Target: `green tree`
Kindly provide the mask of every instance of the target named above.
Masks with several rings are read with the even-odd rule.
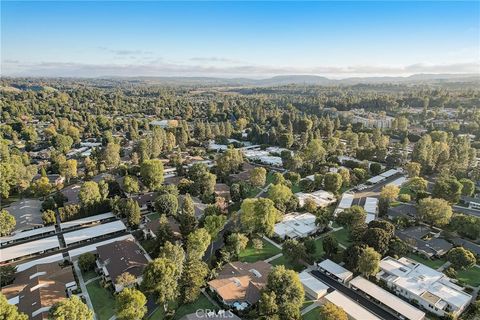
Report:
[[[204,223],[204,227],[208,232],[210,235],[212,240],[216,239],[216,238],[218,234],[223,228],[225,224],[227,219],[225,215],[209,215],[205,217]]]
[[[380,198],[383,199],[389,203],[397,199],[400,190],[397,186],[393,185],[388,185],[383,187],[380,193]]]
[[[197,221],[195,215],[195,210],[193,200],[188,193],[183,199],[182,208],[178,216],[178,218],[180,225],[180,230],[183,236],[186,237],[195,229],[197,225]]]
[[[436,182],[433,188],[432,196],[436,198],[442,198],[448,201],[449,203],[453,204],[458,202],[462,193],[463,185],[454,177],[440,177]]]
[[[325,253],[328,257],[332,257],[337,253],[339,249],[339,245],[337,239],[333,236],[330,234],[323,239],[322,243],[323,249]]]
[[[32,188],[34,190],[35,194],[41,197],[44,197],[48,195],[52,190],[52,186],[48,178],[46,177],[42,177],[38,179],[33,183]]]
[[[73,143],[73,139],[70,137],[65,135],[59,134],[58,134],[54,137],[53,142],[53,144],[56,150],[57,150],[62,153],[66,153],[70,150]]]
[[[2,265],[4,266],[0,266],[0,286],[3,287],[10,284],[14,281],[15,277],[16,270],[16,266],[10,265]]]
[[[405,166],[405,171],[406,169],[409,178],[411,178],[419,176],[421,171],[421,166],[419,163],[415,162],[408,162]]]
[[[173,241],[174,237],[174,235],[169,224],[168,217],[167,219],[166,215],[162,214],[159,218],[159,227],[156,233],[156,244],[155,246],[157,249],[161,247],[168,241]]]
[[[263,198],[252,198],[250,199],[246,199],[242,202],[241,209],[241,214],[240,218],[243,228],[250,233],[264,234],[270,237],[273,233],[275,224],[279,215],[278,210],[276,209],[272,200]]]
[[[92,320],[94,315],[93,311],[88,308],[77,295],[72,295],[70,298],[62,300],[53,306],[50,310],[50,315],[52,319],[57,320]]]
[[[59,171],[61,175],[65,177],[66,181],[69,182],[71,178],[73,178],[77,177],[77,161],[74,159],[70,159],[63,162],[60,166]]]
[[[319,310],[321,320],[348,320],[348,316],[346,312],[340,307],[330,302],[327,302],[321,306]]]
[[[228,236],[226,241],[226,245],[229,251],[232,252],[238,257],[241,252],[246,249],[249,239],[244,234],[240,233],[233,233]]]
[[[312,139],[307,145],[303,153],[303,157],[305,161],[308,161],[314,163],[319,163],[324,161],[325,160],[326,152],[324,148],[323,149],[322,141],[319,139]]]
[[[428,182],[424,179],[420,177],[413,177],[409,179],[405,185],[407,187],[414,193],[417,194],[420,192],[425,192],[427,189]]]
[[[463,188],[462,189],[462,195],[467,196],[471,196],[474,194],[475,190],[475,184],[472,180],[465,178],[463,178],[458,181],[462,184]]]
[[[305,245],[301,242],[298,241],[294,239],[288,239],[283,243],[282,248],[282,252],[285,257],[287,260],[296,264],[300,264],[303,259],[304,261],[307,257],[307,254]]]
[[[448,260],[456,270],[463,269],[467,269],[475,265],[476,261],[475,255],[470,251],[462,247],[455,247],[448,252],[447,257]]]
[[[178,271],[178,274],[182,274],[183,270],[183,266],[186,258],[185,253],[181,245],[177,244],[172,244],[172,243],[168,241],[164,243],[164,244],[159,250],[158,258],[166,258],[174,262]]]
[[[5,320],[28,320],[29,318],[27,315],[22,313],[18,311],[18,309],[16,305],[9,304],[7,299],[3,293],[0,293],[0,319]]]
[[[177,214],[179,204],[178,203],[178,199],[176,195],[168,193],[161,195],[157,197],[154,204],[155,206],[156,211],[160,214],[165,214],[168,216],[176,216]]]
[[[365,209],[357,205],[356,205],[344,210],[337,215],[336,220],[339,224],[349,229],[350,230],[354,229],[356,227],[365,223],[366,215]]]
[[[285,211],[288,203],[292,197],[294,195],[293,194],[290,188],[283,184],[276,184],[269,187],[268,192],[268,198],[272,200],[277,208],[282,211]]]
[[[372,247],[366,247],[362,252],[359,258],[358,263],[358,271],[362,273],[364,276],[369,277],[375,275],[380,269],[379,265],[381,258],[381,254],[377,252]]]
[[[207,275],[209,274],[209,270],[207,264],[201,260],[193,259],[188,259],[185,264],[184,271],[180,280],[180,290],[183,303],[191,303],[197,300],[200,294],[201,287],[205,285]]]
[[[85,207],[90,207],[100,202],[101,198],[99,187],[97,183],[93,181],[87,181],[81,186],[78,197],[79,197],[80,203]]]
[[[243,154],[241,150],[237,149],[229,148],[221,155],[217,159],[217,172],[219,176],[225,178],[230,174],[238,171],[241,167],[243,163]]]
[[[103,159],[104,163],[107,168],[115,168],[119,165],[120,161],[120,145],[112,142],[107,144],[103,153]]]
[[[42,219],[43,223],[45,226],[52,225],[56,223],[56,216],[54,211],[52,210],[47,210],[42,213]]]
[[[443,199],[429,198],[420,199],[418,207],[418,212],[419,218],[430,225],[443,226],[449,223],[452,215],[452,208],[446,200]]]
[[[250,173],[250,183],[255,187],[261,187],[265,185],[266,181],[266,177],[267,173],[265,168],[261,167],[256,167],[252,169]]]
[[[140,224],[141,214],[140,208],[138,202],[130,198],[128,198],[124,203],[121,208],[120,211],[121,209],[122,216],[126,217],[128,225],[134,227],[138,226]]]
[[[203,256],[209,245],[211,241],[211,237],[207,230],[203,228],[200,228],[188,234],[186,247],[187,249],[187,254],[189,259],[196,259],[200,260]]]
[[[79,266],[82,271],[88,271],[93,269],[94,268],[96,259],[94,254],[89,252],[88,252],[80,255],[78,261]]]
[[[325,190],[335,193],[337,193],[340,189],[343,183],[342,178],[342,176],[338,173],[334,173],[330,172],[325,174],[324,179],[324,184]]]
[[[375,228],[368,228],[364,233],[362,239],[364,244],[372,248],[378,252],[382,254],[386,253],[390,242],[391,236],[388,232],[382,229],[373,227]]]
[[[358,272],[359,261],[359,257],[362,255],[363,251],[366,247],[365,245],[361,244],[355,244],[348,247],[347,248],[343,253],[343,260],[345,263],[345,267],[349,270],[353,272]]]
[[[4,209],[0,211],[0,236],[6,236],[11,234],[11,233],[14,229],[16,225],[16,220],[14,216],[10,214],[7,210]]]
[[[158,190],[161,186],[164,180],[164,174],[163,176],[164,169],[163,164],[160,160],[156,159],[150,160],[144,160],[140,166],[140,173],[144,183],[150,190]]]
[[[139,185],[138,180],[135,176],[126,175],[123,181],[123,184],[125,192],[130,194],[133,193],[138,193],[140,189]]]
[[[158,258],[148,263],[144,270],[142,285],[146,292],[155,294],[157,298],[157,303],[164,305],[165,311],[168,307],[168,303],[174,301],[178,295],[178,283],[180,275],[178,267],[175,262],[167,258]]]
[[[124,320],[141,320],[147,312],[146,304],[147,300],[145,296],[141,291],[131,288],[125,288],[115,297],[116,303],[116,318]]]

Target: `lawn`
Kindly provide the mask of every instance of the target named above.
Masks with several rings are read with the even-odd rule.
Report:
[[[474,287],[476,287],[480,285],[480,268],[475,266],[473,267],[462,271],[458,271],[457,275],[457,279],[464,283]]]
[[[94,308],[98,320],[107,320],[114,315],[115,311],[114,304],[115,306],[115,300],[113,295],[108,289],[104,288],[100,285],[100,279],[92,282],[87,285],[87,290]]]
[[[412,198],[412,200],[415,196],[415,195],[409,187],[405,187],[405,186],[401,188],[400,189],[399,194],[409,194]]]
[[[273,182],[273,173],[274,175],[275,171],[269,171],[267,174],[266,178],[266,182],[265,185],[268,185]]]
[[[304,315],[302,317],[303,320],[318,320],[319,318],[319,308],[321,307],[316,307]]]
[[[152,221],[158,219],[159,219],[160,215],[158,212],[153,212],[155,213],[148,214],[147,217]]]
[[[292,192],[295,193],[301,192],[300,186],[297,184],[293,184],[291,188]]]
[[[186,315],[194,313],[198,310],[214,310],[218,309],[202,294],[200,296],[194,303],[181,305],[182,306],[177,307],[175,312],[174,319],[177,320],[181,318]],[[152,320],[161,320],[165,319],[164,311],[162,305],[156,309],[156,311],[147,319]]]
[[[315,240],[316,250],[314,257],[315,261],[321,259],[325,252],[324,253],[323,246],[323,239],[321,238]]]
[[[298,272],[300,272],[306,268],[304,265],[300,264],[296,264],[292,263],[285,258],[286,257],[282,255],[282,256],[270,262],[273,266],[283,265],[288,269],[294,270]]]
[[[156,240],[154,239],[145,239],[140,241],[141,246],[144,248],[147,253],[151,254],[153,251],[155,247]]]
[[[266,259],[271,257],[279,253],[281,253],[281,249],[276,247],[266,240],[262,239],[263,243],[263,247],[260,251],[255,250],[252,246],[252,241],[249,242],[246,249],[239,254],[239,260],[243,262],[253,262]]]
[[[352,244],[352,242],[349,237],[350,236],[348,230],[345,228],[342,229],[334,232],[331,234],[336,238],[338,242],[346,247],[347,247]]]
[[[411,253],[407,255],[407,257],[412,259],[423,264],[428,266],[434,269],[437,269],[444,264],[447,261],[440,259],[431,260],[414,253]]]
[[[83,279],[85,282],[89,280],[99,276],[94,270],[91,270],[87,271],[82,271],[82,275]]]

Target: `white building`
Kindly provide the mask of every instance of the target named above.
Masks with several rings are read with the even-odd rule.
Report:
[[[353,289],[360,292],[371,300],[378,302],[383,307],[396,314],[404,319],[413,320],[423,320],[425,317],[425,313],[418,309],[408,303],[373,283],[360,276],[358,276],[350,281],[349,286]]]
[[[376,198],[371,197],[367,197],[365,200],[364,208],[367,214],[365,223],[369,223],[371,221],[375,220],[376,217],[378,212],[378,199]]]
[[[5,262],[21,258],[30,256],[36,254],[44,253],[52,250],[60,248],[60,244],[57,236],[50,236],[52,237],[43,238],[38,240],[27,242],[1,249],[0,252],[0,262]]]
[[[463,288],[455,284],[446,276],[442,273],[422,264],[404,257],[397,260],[390,257],[385,257],[380,264],[381,271],[377,274],[377,278],[383,280],[395,293],[415,302],[425,309],[440,316],[450,313],[456,316],[460,315],[470,303],[472,299],[471,295],[463,291]]]
[[[306,237],[313,234],[318,231],[318,226],[315,224],[316,216],[310,213],[305,213],[301,214],[297,213],[292,213],[284,216],[282,222],[278,223],[274,226],[274,234],[279,237],[283,239],[289,238],[293,239]]]
[[[316,300],[317,300],[326,295],[329,287],[321,281],[316,278],[306,271],[302,271],[299,275],[300,280],[304,288],[306,294],[307,294]]]
[[[313,201],[317,206],[322,207],[326,207],[336,202],[336,198],[334,194],[333,193],[322,190],[318,190],[318,191],[307,193],[300,192],[295,194],[298,197],[300,206],[303,207],[307,199],[309,199]]]
[[[104,236],[125,231],[126,227],[122,221],[118,220],[117,221],[96,225],[92,227],[69,232],[63,234],[66,246],[86,241],[90,241]]]
[[[358,320],[381,320],[379,318],[369,311],[357,303],[341,293],[336,290],[325,296],[325,299],[339,307],[343,309],[348,315],[349,319]]]
[[[353,273],[336,263],[328,259],[325,260],[317,264],[317,266],[318,270],[334,278],[338,281],[343,283],[347,283],[353,276]]]

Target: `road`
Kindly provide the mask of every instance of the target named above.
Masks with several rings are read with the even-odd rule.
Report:
[[[358,191],[354,193],[354,198],[353,205],[358,205],[363,206],[365,203],[365,198],[370,197],[374,197],[378,198],[383,187],[399,178],[400,177],[404,175],[400,173],[398,173],[383,181],[376,184],[368,188],[361,191]]]
[[[352,299],[377,316],[383,319],[388,320],[393,319],[400,320],[397,316],[393,315],[366,298],[353,290],[347,287],[317,270],[314,270],[310,272],[317,278],[332,288],[333,288]]]
[[[454,205],[453,206],[453,210],[457,212],[459,212],[464,214],[469,215],[480,217],[480,211],[478,210],[467,208],[462,206]]]

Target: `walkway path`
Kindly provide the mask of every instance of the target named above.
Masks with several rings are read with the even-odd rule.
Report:
[[[264,260],[264,262],[270,262],[284,255],[282,254],[284,253],[280,253],[278,254],[273,256],[269,258]]]
[[[319,306],[321,305],[319,301],[315,301],[314,303],[308,306],[301,310],[301,314],[302,316]]]
[[[87,285],[90,284],[90,283],[95,281],[101,278],[101,276],[96,276],[98,277],[95,277],[84,282],[86,286]]]
[[[220,309],[222,309],[217,302],[213,299],[207,294],[205,289],[203,289],[205,288],[201,289],[202,294],[209,300],[212,304]]]
[[[446,262],[441,266],[437,268],[437,272],[438,271],[442,272],[448,268],[451,264],[448,260],[447,262]]]
[[[276,247],[280,249],[282,249],[282,246],[279,244],[278,244],[272,240],[265,236],[263,236],[263,239],[267,241]]]
[[[94,310],[93,305],[92,303],[83,278],[83,276],[80,269],[78,265],[78,261],[76,261],[73,263],[76,274],[77,274],[80,286],[81,289],[85,298],[87,306],[92,310]],[[97,319],[95,313],[94,316],[94,320],[96,320]]]

